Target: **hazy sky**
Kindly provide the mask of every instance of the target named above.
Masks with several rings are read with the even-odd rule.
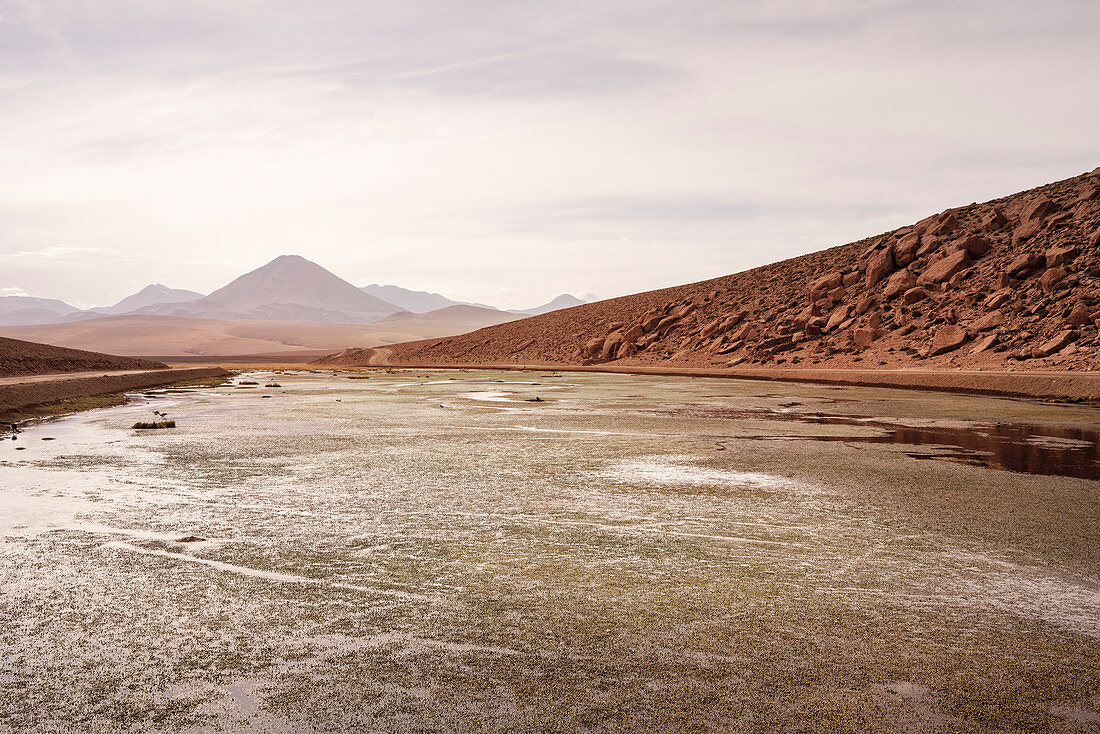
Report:
[[[289,2],[241,0],[0,0],[0,292],[61,298],[85,306],[111,303],[151,282],[207,292],[283,253],[303,254],[356,284],[389,283],[510,307],[532,306],[564,291],[606,297],[711,277],[874,234],[951,206],[1000,196],[1100,166],[1100,4],[1094,0],[1013,1],[799,0],[593,0],[558,2],[431,0]]]

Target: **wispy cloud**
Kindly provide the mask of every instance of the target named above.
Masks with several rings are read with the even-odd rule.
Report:
[[[227,3],[216,0],[161,0],[156,3],[0,0],[0,255],[6,281],[34,292],[98,303],[115,302],[139,283],[160,281],[205,292],[280,253],[300,252],[359,282],[392,282],[515,306],[584,288],[607,296],[719,274],[881,231],[955,204],[997,196],[1093,168],[1100,162],[1100,95],[1090,94],[1100,62],[1100,5],[1092,0],[1052,0],[1043,4],[940,0],[681,0],[564,0],[550,4],[436,0]]]

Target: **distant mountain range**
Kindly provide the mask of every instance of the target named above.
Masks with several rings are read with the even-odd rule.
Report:
[[[425,314],[457,306],[476,307],[479,311],[449,312],[444,319],[452,322],[454,313],[477,314],[496,323],[499,317],[490,317],[489,311],[501,314],[535,315],[586,303],[566,293],[543,305],[529,309],[504,311],[484,304],[458,302],[436,293],[411,290],[392,285],[373,284],[358,288],[318,265],[297,255],[283,255],[206,296],[194,291],[170,288],[161,284],[152,284],[113,305],[83,310],[57,300],[18,296],[0,297],[0,326],[35,325],[81,321],[120,315],[148,315],[225,320],[272,320],[285,322],[338,323],[369,323],[404,314]]]

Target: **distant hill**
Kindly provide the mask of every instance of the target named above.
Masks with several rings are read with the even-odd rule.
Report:
[[[114,315],[128,313],[153,305],[186,302],[203,298],[203,294],[193,291],[181,289],[173,289],[161,284],[152,284],[108,307],[100,307],[92,310],[102,313]]]
[[[296,255],[284,255],[257,269],[239,277],[227,285],[202,298],[186,302],[152,305],[139,309],[136,313],[164,315],[192,318],[361,323],[372,322],[404,309],[364,292],[315,263]]]
[[[147,360],[116,356],[0,337],[0,377],[85,371],[145,369],[157,369],[168,368],[164,364]]]
[[[349,345],[378,346],[415,339],[444,337],[523,317],[499,311],[469,306],[454,306],[424,314],[401,312],[371,323],[305,322],[301,321],[201,319],[153,315],[132,314],[30,326],[0,327],[6,336],[79,348],[136,355],[175,356],[266,354],[284,352],[293,360],[293,352],[315,350],[337,350]]]
[[[1098,370],[1100,362],[1100,168],[1083,175],[987,202],[953,208],[885,233],[840,246],[710,280],[616,298],[549,313],[455,337],[391,346],[386,359],[397,365],[525,363],[687,367],[784,366],[837,369]]]
[[[82,311],[60,300],[30,297],[26,296],[5,296],[0,298],[0,325],[17,325],[51,323],[58,320],[67,315]]]
[[[540,306],[528,309],[518,310],[513,312],[531,315],[539,315],[562,309],[583,305],[587,302],[575,297],[570,294],[561,294],[549,302]]]
[[[360,288],[364,292],[397,306],[411,313],[424,313],[460,304],[437,293],[411,290],[392,285],[384,285],[372,284]]]

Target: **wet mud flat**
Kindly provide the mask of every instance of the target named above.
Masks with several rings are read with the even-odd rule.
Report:
[[[1100,490],[1094,477],[1100,412],[1091,407],[886,390],[625,375],[380,370],[354,381],[349,373],[258,373],[240,378],[260,384],[151,395],[126,405],[36,424],[0,450],[0,731],[676,731],[1096,731],[1100,726]],[[130,430],[157,410],[177,421],[177,429],[151,432]]]

